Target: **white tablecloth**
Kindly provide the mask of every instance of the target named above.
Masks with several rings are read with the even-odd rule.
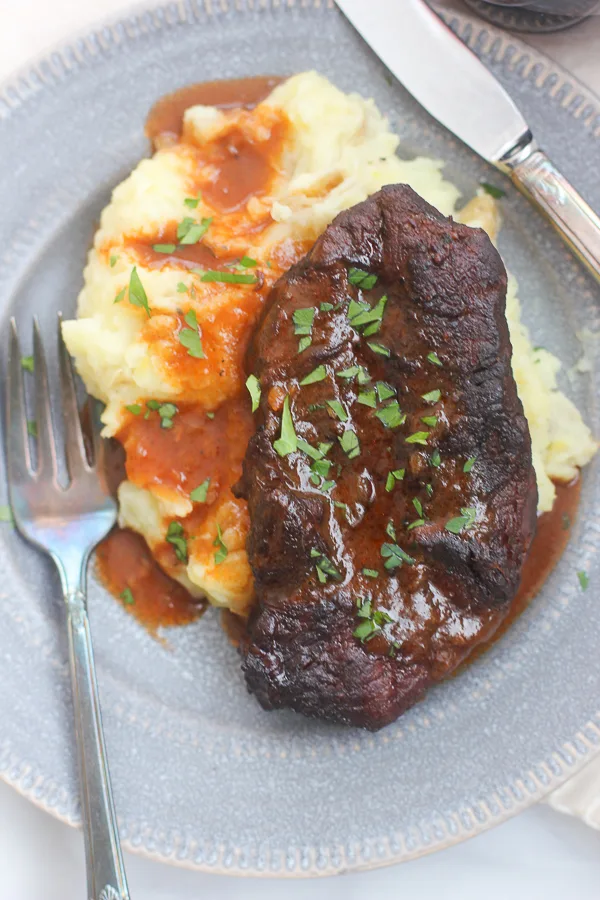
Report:
[[[538,806],[492,831],[442,853],[400,867],[318,882],[237,880],[178,870],[130,855],[126,857],[132,900],[209,900],[223,896],[251,900],[279,900],[283,892],[289,900],[352,900],[365,897],[388,898],[411,895],[419,899],[504,900],[508,895],[516,900],[597,900],[600,896],[600,834],[577,820],[562,815],[545,806]],[[0,897],[10,900],[80,900],[86,896],[82,836],[27,803],[6,785],[0,783]],[[65,36],[130,5],[124,0],[0,0],[0,79]],[[600,94],[600,16],[584,25],[562,34],[534,38],[531,42],[567,67]],[[571,791],[563,789],[563,795],[579,793],[585,799],[586,787],[580,779]],[[447,6],[461,7],[460,0],[447,0]]]

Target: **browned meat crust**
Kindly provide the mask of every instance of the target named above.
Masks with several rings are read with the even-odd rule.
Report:
[[[376,729],[392,721],[459,664],[476,644],[491,635],[508,611],[535,528],[537,496],[528,428],[511,371],[511,349],[505,316],[506,272],[486,233],[447,220],[405,185],[394,185],[338,216],[307,256],[276,283],[248,354],[248,370],[260,379],[262,397],[238,492],[249,502],[251,525],[248,549],[259,599],[242,648],[247,685],[266,709],[288,707],[311,716]],[[299,448],[276,443],[281,436],[283,399],[287,396]]]

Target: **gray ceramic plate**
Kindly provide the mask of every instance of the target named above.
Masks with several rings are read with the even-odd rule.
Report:
[[[585,471],[581,511],[569,548],[539,597],[503,640],[462,675],[442,685],[394,725],[376,735],[326,726],[288,713],[266,714],[246,693],[237,658],[212,613],[193,626],[168,634],[168,647],[153,641],[93,579],[90,603],[108,745],[124,845],[169,862],[220,872],[287,875],[324,874],[400,861],[459,841],[532,804],[585,762],[600,744],[599,650],[600,480],[597,461]],[[13,312],[24,328],[35,311],[53,329],[56,309],[72,312],[95,222],[112,189],[147,151],[142,122],[152,100],[186,82],[259,73],[291,73],[315,66],[343,88],[374,96],[402,137],[404,146],[447,159],[447,173],[469,193],[481,177],[500,179],[435,124],[386,72],[337,10],[315,0],[301,3],[182,0],[103,28],[60,49],[0,90],[0,297],[3,326]],[[4,525],[0,533],[0,770],[7,781],[56,816],[74,825],[79,819],[63,617],[53,568]],[[597,100],[540,56],[527,56],[519,43],[455,16],[453,25],[470,41],[517,100],[547,149],[590,202],[600,210],[600,183],[597,179],[600,129]],[[536,342],[553,348],[570,367],[582,352],[574,333],[584,327],[599,331],[598,293],[553,234],[521,198],[509,189],[501,247],[510,267],[521,280],[526,319],[535,330]],[[592,375],[565,386],[598,432],[597,390]],[[575,572],[587,568],[592,588],[582,594]]]

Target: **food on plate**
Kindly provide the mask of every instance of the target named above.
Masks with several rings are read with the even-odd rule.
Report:
[[[120,523],[142,534],[162,568],[196,595],[245,616],[254,603],[254,583],[245,548],[250,524],[246,502],[232,493],[254,424],[244,362],[246,350],[269,293],[278,278],[305,255],[335,216],[391,183],[407,183],[444,214],[496,231],[498,227],[498,203],[482,190],[458,214],[459,190],[442,176],[443,162],[420,157],[406,161],[395,155],[399,140],[372,102],[340,91],[324,78],[311,71],[285,80],[253,108],[197,105],[186,110],[182,130],[169,126],[153,157],[144,160],[116,190],[101,219],[87,265],[76,320],[64,323],[64,336],[89,391],[104,402],[104,435],[116,437],[126,450],[126,479],[119,488]],[[530,427],[541,511],[552,508],[555,478],[570,480],[592,455],[596,447],[576,408],[556,389],[557,359],[534,348],[520,322],[516,286],[510,282],[507,312],[517,386]]]
[[[405,185],[389,186],[336,218],[306,257],[277,282],[249,351],[248,363],[261,397],[256,431],[246,453],[243,478],[236,492],[248,501],[251,522],[248,549],[258,600],[242,644],[247,685],[267,709],[284,707],[337,722],[376,729],[394,720],[431,685],[448,674],[507,615],[536,526],[537,492],[529,432],[511,369],[511,348],[505,315],[506,271],[486,233],[447,220]],[[310,322],[311,344],[298,354],[297,322]]]

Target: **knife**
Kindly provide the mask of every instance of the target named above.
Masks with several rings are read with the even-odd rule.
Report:
[[[520,111],[500,84],[478,58],[442,21],[423,0],[337,0],[338,5],[356,29],[393,74],[429,113],[483,158],[508,175],[516,186],[549,220],[574,253],[600,282],[600,219],[539,147]]]

